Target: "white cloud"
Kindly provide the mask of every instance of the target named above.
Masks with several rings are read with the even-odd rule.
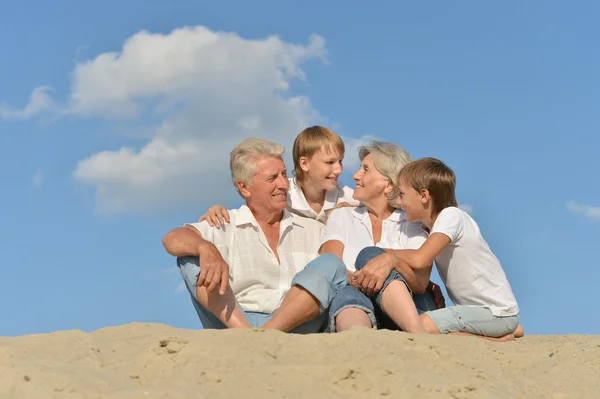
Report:
[[[310,59],[326,60],[325,42],[321,37],[312,36],[306,45],[289,44],[276,37],[269,37],[262,40],[247,40],[233,33],[215,32],[203,27],[178,29],[166,35],[140,32],[128,39],[120,53],[104,53],[75,67],[69,106],[69,113],[85,116],[100,116],[121,120],[126,119],[141,122],[140,114],[149,112],[161,119],[148,142],[140,148],[124,148],[97,153],[79,162],[73,174],[77,179],[95,187],[99,206],[106,211],[143,210],[152,207],[221,202],[236,194],[229,178],[228,154],[239,141],[249,136],[260,136],[280,142],[288,147],[287,162],[294,136],[309,124],[322,119],[306,97],[289,95],[290,83],[295,79],[306,79],[300,64]]]
[[[14,108],[5,103],[0,103],[0,118],[5,119],[20,119],[22,120],[37,116],[44,112],[53,111],[57,110],[58,107],[47,93],[51,88],[47,86],[41,86],[34,89],[31,93],[29,103],[23,108]]]
[[[292,94],[290,88],[293,81],[307,79],[301,65],[312,60],[328,63],[324,38],[312,35],[306,44],[289,43],[276,36],[250,40],[233,33],[212,31],[204,26],[178,28],[167,34],[157,34],[141,31],[128,38],[120,51],[101,53],[94,58],[77,63],[72,74],[71,91],[59,114],[83,117],[102,117],[115,121],[116,131],[120,134],[118,126],[127,125],[125,136],[135,132],[143,142],[140,146],[106,149],[81,160],[74,169],[73,176],[94,189],[100,210],[115,212],[205,203],[221,203],[237,195],[230,180],[228,163],[230,150],[242,139],[252,136],[262,136],[287,146],[285,161],[291,169],[291,149],[294,138],[302,129],[313,124],[327,124],[306,96]],[[346,166],[356,164],[356,147],[367,140],[347,137]],[[36,92],[35,104],[55,105],[45,94],[44,90]],[[45,107],[37,105],[22,114],[32,116]]]
[[[468,204],[464,203],[466,204],[459,204],[458,207],[469,214],[473,214],[474,209],[472,205]]]
[[[42,170],[39,170],[35,172],[32,178],[32,183],[34,188],[40,188],[43,182],[44,178],[44,174]]]
[[[567,209],[574,213],[583,215],[585,217],[590,220],[600,221],[600,207],[591,207],[593,206],[579,204],[574,201],[569,201],[566,205]]]

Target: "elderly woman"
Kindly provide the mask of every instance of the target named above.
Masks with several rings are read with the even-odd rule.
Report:
[[[429,293],[424,293],[428,285],[431,268],[419,271],[414,271],[394,256],[385,252],[384,248],[395,249],[418,249],[427,238],[419,223],[408,222],[396,204],[397,190],[397,177],[403,166],[412,160],[405,150],[394,144],[382,142],[373,142],[359,149],[360,169],[352,176],[356,183],[353,198],[361,202],[364,206],[339,208],[331,212],[327,222],[319,254],[334,254],[343,260],[348,271],[349,285],[338,291],[330,307],[329,331],[333,332],[361,326],[378,328],[377,320],[390,321],[404,331],[416,333],[425,333],[418,321],[418,313],[437,308]],[[417,309],[412,305],[411,296]]]

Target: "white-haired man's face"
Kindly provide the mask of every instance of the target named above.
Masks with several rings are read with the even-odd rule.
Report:
[[[257,170],[256,174],[252,177],[250,186],[241,184],[240,190],[242,194],[246,199],[248,206],[255,209],[259,208],[269,212],[281,211],[287,207],[287,197],[289,186],[286,167],[282,159],[278,157],[263,157],[256,162]]]

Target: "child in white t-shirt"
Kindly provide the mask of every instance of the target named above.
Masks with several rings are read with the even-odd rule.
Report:
[[[354,190],[337,181],[343,170],[342,162],[345,151],[344,142],[336,133],[326,127],[314,126],[304,130],[296,137],[293,147],[294,177],[289,179],[288,200],[288,210],[293,213],[325,223],[330,212],[337,207],[346,206],[358,206],[360,203],[352,198]],[[207,213],[200,218],[199,222],[206,219],[209,225],[218,227],[225,222],[229,223],[229,215],[226,209],[220,205],[215,205],[209,209]]]
[[[431,311],[419,316],[428,333],[474,335],[502,340],[508,340],[524,334],[519,322],[519,309],[509,283],[499,261],[483,238],[477,224],[469,214],[458,208],[455,196],[456,179],[453,171],[442,162],[433,158],[424,158],[407,164],[401,171],[398,180],[399,190],[398,203],[404,211],[408,221],[420,221],[429,229],[429,237],[418,250],[407,250],[391,251],[413,269],[417,270],[430,266],[434,259],[440,276],[447,289],[449,296],[456,306]]]

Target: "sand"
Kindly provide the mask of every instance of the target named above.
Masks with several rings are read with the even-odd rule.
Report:
[[[493,343],[469,337],[414,335],[390,331],[356,330],[344,333],[303,336],[261,330],[193,331],[157,324],[134,323],[122,326],[105,328],[89,333],[77,330],[16,337],[0,337],[0,398],[36,399],[51,398],[328,398],[600,398],[600,336],[566,335],[527,336],[510,343]]]

